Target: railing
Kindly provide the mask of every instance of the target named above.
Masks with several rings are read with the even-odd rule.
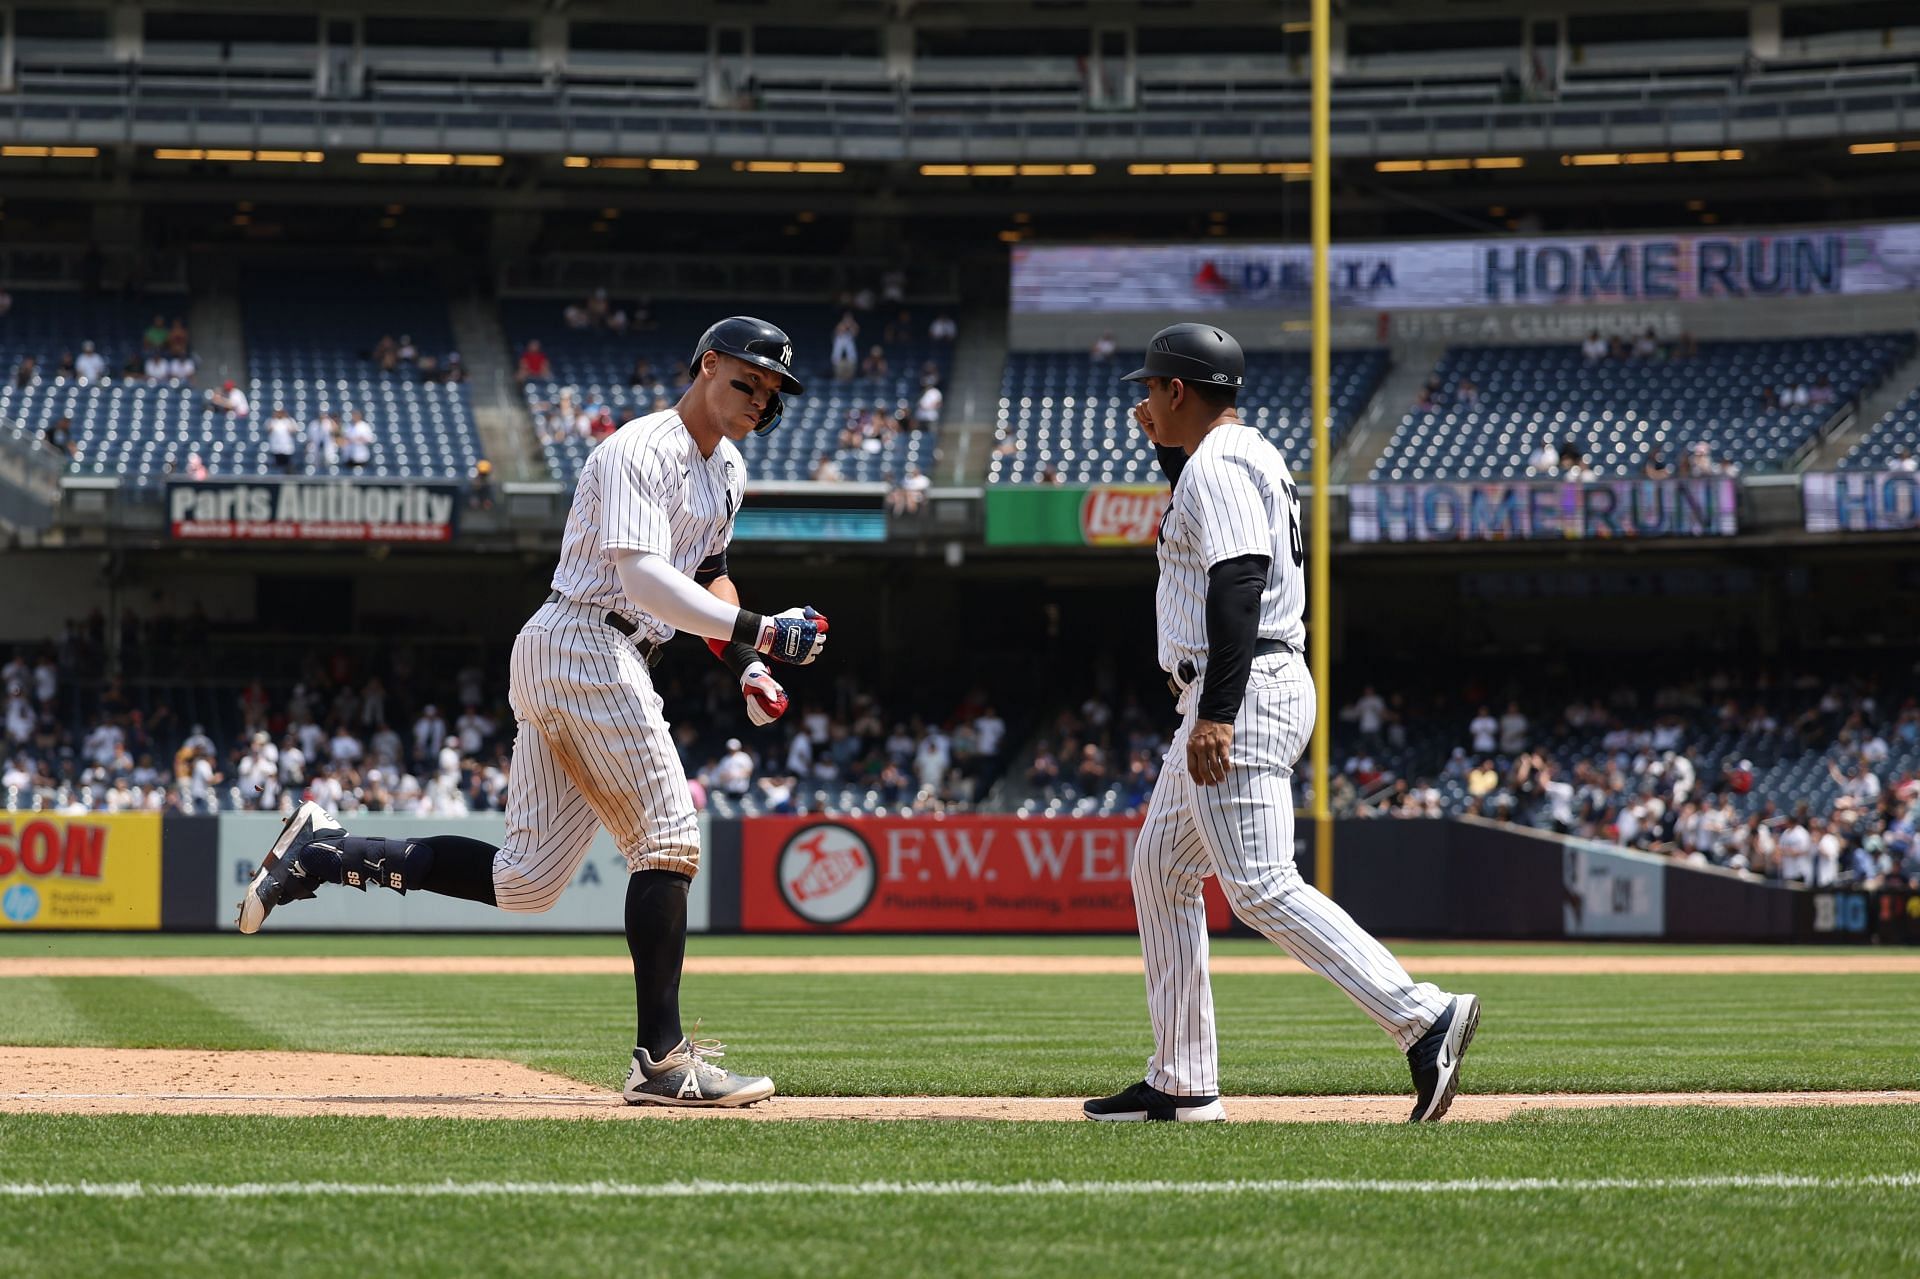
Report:
[[[51,526],[60,498],[60,478],[65,468],[65,459],[41,440],[35,432],[18,422],[0,422],[0,529],[21,530],[40,530]]]
[[[242,105],[16,97],[0,103],[0,138],[13,142],[67,145],[189,145],[512,153],[889,161],[926,160],[1305,158],[1307,133],[1304,112],[1059,113],[987,118],[688,111],[497,109],[296,103]],[[1342,155],[1472,154],[1477,148],[1492,151],[1720,146],[1791,138],[1898,135],[1920,129],[1920,91],[1879,90],[1845,95],[1729,99],[1723,102],[1578,107],[1529,105],[1334,113],[1333,150]]]
[[[553,254],[503,265],[497,284],[502,295],[573,297],[595,287],[604,287],[616,295],[682,299],[711,298],[820,301],[871,286],[900,263],[880,258],[735,257],[722,259],[676,255]],[[960,269],[952,264],[914,263],[905,268],[906,295],[918,305],[957,300],[960,293]]]

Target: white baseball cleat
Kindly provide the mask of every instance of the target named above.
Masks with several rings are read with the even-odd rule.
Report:
[[[716,1041],[684,1038],[656,1063],[645,1049],[636,1049],[622,1098],[630,1105],[646,1104],[689,1107],[741,1107],[772,1097],[776,1087],[770,1078],[741,1075],[712,1064],[712,1060],[723,1056],[723,1045]]]
[[[340,851],[323,840],[343,837],[347,834],[336,817],[317,802],[305,801],[288,816],[278,837],[264,856],[238,907],[237,927],[242,934],[256,933],[275,906],[314,896],[323,880],[302,863],[300,855],[315,844],[336,855]]]

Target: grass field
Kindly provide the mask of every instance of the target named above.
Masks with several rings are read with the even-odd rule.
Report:
[[[0,1115],[0,1275],[193,1274],[1029,1274],[1894,1275],[1920,1273],[1920,1106],[1859,1108],[1593,1110],[1434,1126],[899,1123],[665,1123]],[[354,976],[0,978],[0,1044],[257,1048],[501,1057],[610,1087],[618,1083],[631,1030],[631,983],[610,975],[409,975],[407,957],[434,954],[621,954],[618,938],[123,938],[0,936],[0,955],[388,954],[392,971]],[[1920,980],[1895,974],[1656,976],[1487,974],[1449,980],[1482,995],[1485,1011],[1466,1076],[1466,1092],[1632,1091],[1911,1088],[1920,1083]],[[1138,1078],[1149,1042],[1137,975],[844,976],[689,974],[682,1002],[745,1068],[773,1074],[787,1094],[1093,1094]],[[1225,1079],[1232,1093],[1407,1093],[1406,1068],[1384,1037],[1329,984],[1302,974],[1216,977]],[[1129,953],[1127,939],[800,939],[696,939],[695,954]],[[1498,947],[1498,953],[1573,953],[1570,947]]]

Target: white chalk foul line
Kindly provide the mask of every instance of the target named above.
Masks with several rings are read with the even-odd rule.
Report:
[[[1436,1195],[1490,1193],[1644,1192],[1743,1189],[1920,1189],[1920,1172],[1829,1177],[1777,1173],[1658,1178],[1477,1178],[1446,1180],[1325,1179],[1177,1181],[1171,1180],[986,1182],[973,1180],[825,1182],[794,1181],[554,1182],[495,1181],[406,1183],[308,1182],[232,1183],[72,1182],[0,1182],[0,1198],[193,1199],[231,1200],[294,1197],[467,1198],[528,1197],[641,1199],[746,1196],[903,1197],[1049,1197],[1086,1196],[1292,1194]]]

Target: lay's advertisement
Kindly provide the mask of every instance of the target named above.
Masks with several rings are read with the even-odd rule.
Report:
[[[161,818],[157,813],[67,815],[0,811],[0,930],[158,930],[161,920]]]

